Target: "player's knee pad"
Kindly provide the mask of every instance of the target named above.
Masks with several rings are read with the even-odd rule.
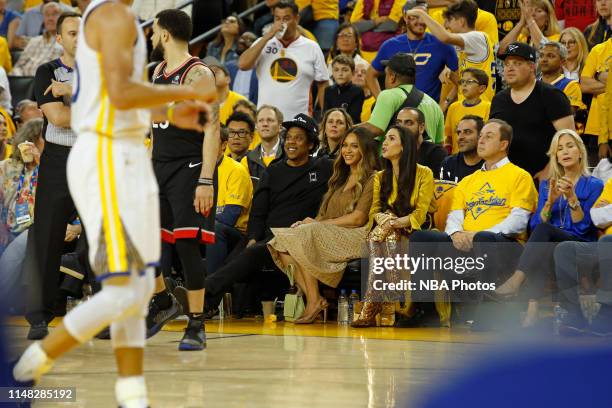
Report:
[[[135,314],[118,321],[111,323],[110,327],[112,347],[115,349],[120,348],[144,348],[146,336],[146,326],[145,319],[139,314]]]
[[[131,284],[125,285],[104,285],[101,291],[96,294],[90,299],[76,307],[67,314],[63,321],[66,328],[71,335],[77,340],[82,343],[90,339],[99,331],[114,321],[118,321],[125,316],[129,316],[138,312],[140,304],[140,299]]]

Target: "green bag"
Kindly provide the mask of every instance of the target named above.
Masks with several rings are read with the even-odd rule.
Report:
[[[289,264],[285,271],[289,279],[291,286],[288,293],[285,295],[284,304],[284,318],[286,321],[293,322],[303,315],[305,308],[302,292],[295,284],[294,279],[294,265]]]

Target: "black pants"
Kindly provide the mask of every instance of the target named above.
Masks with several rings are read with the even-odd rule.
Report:
[[[259,242],[246,249],[237,256],[213,273],[208,275],[205,280],[206,297],[219,298],[225,293],[231,291],[233,284],[240,282],[247,282],[255,280],[264,281],[267,279],[264,275],[265,271],[270,271],[277,276],[284,276],[276,266],[267,247],[267,242]]]
[[[432,230],[428,231],[415,231],[411,236],[409,250],[412,257],[418,257],[422,255],[429,257],[454,258],[473,256],[485,259],[483,270],[461,271],[456,268],[452,271],[446,271],[445,278],[478,280],[488,283],[498,282],[513,269],[522,250],[522,246],[513,239],[502,234],[484,231],[476,233],[473,239],[473,250],[469,252],[463,252],[456,249],[453,245],[451,237],[446,233]],[[415,273],[414,277],[417,281],[431,279],[432,269]],[[468,301],[466,292],[453,293],[453,301]],[[483,293],[477,292],[474,300],[481,300]]]
[[[562,242],[569,241],[584,241],[574,235],[564,230],[553,226],[547,223],[542,223],[535,228],[525,246],[524,251],[519,261],[518,269],[524,272],[528,280],[526,290],[526,296],[530,299],[536,299],[543,296],[545,284],[551,277],[554,278],[554,252],[557,245]]]
[[[28,299],[26,311],[26,318],[32,324],[45,321],[50,322],[53,318],[53,307],[58,291],[59,269],[62,255],[67,224],[76,212],[75,206],[69,192],[66,173],[66,165],[70,148],[47,142],[43,151],[40,162],[38,184],[35,198],[34,223],[29,232],[24,270],[28,279]]]

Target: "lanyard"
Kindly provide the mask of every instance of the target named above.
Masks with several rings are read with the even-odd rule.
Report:
[[[39,168],[40,167],[36,166],[32,174],[29,184],[30,189],[28,194],[32,194],[34,188],[37,183],[38,170]],[[25,177],[25,173],[26,169],[25,164],[21,174],[20,179],[17,190],[16,198],[19,200],[20,193],[24,183]]]

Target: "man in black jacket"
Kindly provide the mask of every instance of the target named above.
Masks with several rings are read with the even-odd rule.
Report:
[[[318,129],[313,119],[304,114],[298,114],[293,120],[282,123],[287,130],[284,149],[287,158],[273,164],[264,172],[254,196],[247,233],[249,241],[245,250],[239,255],[214,273],[206,277],[205,288],[207,296],[219,297],[229,290],[235,282],[243,281],[251,275],[259,272],[264,268],[276,269],[266,245],[273,236],[270,228],[288,227],[294,223],[307,217],[315,217],[319,208],[321,200],[327,189],[327,183],[332,173],[332,162],[325,158],[313,158],[308,155],[318,147]]]

